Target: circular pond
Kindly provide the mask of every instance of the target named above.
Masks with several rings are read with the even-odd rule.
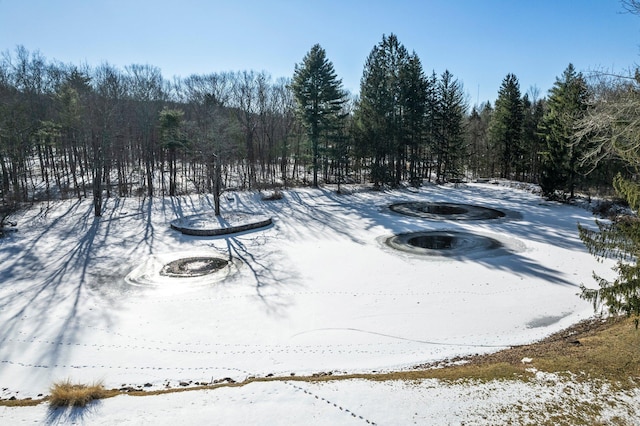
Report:
[[[390,210],[405,215],[429,219],[450,220],[471,220],[494,219],[505,217],[505,213],[499,210],[485,207],[466,204],[450,203],[421,202],[417,201],[415,202],[406,202],[393,204],[389,206]]]
[[[505,244],[497,239],[482,235],[467,232],[446,230],[438,230],[436,231],[423,231],[399,234],[389,237],[385,241],[388,246],[395,249],[414,254],[433,256],[450,257],[467,257],[490,256],[505,254],[512,252]]]
[[[227,266],[229,262],[224,259],[216,257],[189,257],[172,261],[163,266],[163,267],[160,271],[160,275],[175,277],[197,277],[213,273]]]
[[[194,251],[190,252],[156,253],[138,262],[136,267],[124,278],[126,282],[135,286],[166,286],[183,288],[201,285],[206,286],[223,281],[235,273],[242,262],[238,259],[223,253],[208,251]]]

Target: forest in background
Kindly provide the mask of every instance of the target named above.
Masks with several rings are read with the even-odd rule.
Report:
[[[502,178],[539,183],[547,196],[570,197],[578,190],[592,193],[610,187],[616,173],[632,176],[612,150],[606,151],[589,132],[578,132],[598,103],[623,89],[604,78],[588,80],[569,63],[545,98],[532,90],[522,95],[516,75],[508,74],[503,81],[495,102],[470,107],[461,82],[449,71],[425,73],[420,59],[391,34],[374,46],[364,66],[359,95],[346,93],[322,47],[314,45],[293,71],[293,77],[273,80],[267,72],[243,71],[193,75],[168,81],[153,65],[131,65],[121,69],[104,62],[98,66],[63,64],[20,46],[0,57],[0,203],[4,212],[21,203],[62,198],[93,198],[96,216],[100,216],[104,197],[175,195],[190,193],[219,193],[231,189],[260,189],[324,183],[372,183],[377,186],[419,185],[426,181],[438,183],[483,178]]]
[[[598,277],[599,289],[582,287],[582,296],[598,307],[605,304],[611,313],[633,315],[640,325],[640,185],[636,182],[640,166],[640,70],[623,77],[601,73],[585,76],[569,63],[544,97],[534,87],[523,95],[516,74],[505,75],[494,103],[470,106],[461,82],[450,71],[425,73],[420,57],[406,49],[393,33],[375,45],[364,63],[359,94],[347,94],[323,48],[316,43],[294,67],[291,78],[274,79],[266,72],[238,71],[165,79],[157,66],[132,64],[121,69],[106,62],[96,66],[65,64],[19,46],[0,55],[0,238],[11,213],[36,201],[92,198],[95,217],[102,215],[105,198],[171,196],[193,193],[213,194],[216,214],[220,214],[220,196],[224,191],[273,189],[304,185],[339,184],[370,184],[377,188],[502,178],[539,184],[544,197],[566,201],[578,194],[616,196],[633,210],[632,214],[612,214],[609,221],[597,222],[598,230],[579,226],[580,237],[594,256],[618,258],[614,282]],[[640,0],[621,0],[628,13],[640,14]]]

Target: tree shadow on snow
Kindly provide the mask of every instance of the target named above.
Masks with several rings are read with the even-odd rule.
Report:
[[[3,323],[0,332],[0,340],[11,340],[19,336],[25,343],[29,340],[45,346],[34,361],[35,366],[52,366],[57,364],[62,355],[77,339],[78,333],[86,331],[88,327],[109,326],[111,317],[109,310],[117,309],[117,299],[103,297],[98,302],[110,309],[83,310],[84,304],[95,300],[96,293],[90,291],[96,280],[94,269],[100,263],[103,251],[107,250],[107,239],[112,230],[111,217],[93,218],[93,206],[89,203],[75,202],[63,213],[38,230],[38,234],[16,254],[11,263],[0,269],[3,286],[11,286],[15,291],[0,295],[0,304],[6,312],[13,312]],[[7,358],[22,359],[19,353],[8,353],[6,346],[3,352]],[[112,216],[117,210],[117,202],[110,211]]]
[[[245,210],[262,212],[281,219],[276,225],[290,238],[307,238],[311,235],[318,238],[339,239],[346,237],[352,242],[360,245],[371,244],[373,240],[381,237],[379,229],[384,229],[383,234],[390,235],[428,230],[457,229],[470,232],[479,231],[512,237],[524,243],[531,242],[547,244],[558,248],[586,253],[586,249],[578,237],[577,222],[590,219],[590,213],[578,207],[550,204],[527,193],[519,193],[508,189],[476,187],[457,189],[426,187],[419,190],[396,190],[357,193],[350,195],[342,195],[326,188],[292,191],[286,191],[282,200],[262,201],[257,193],[248,198],[236,197],[236,204]],[[483,206],[510,212],[507,218],[468,221],[432,220],[402,215],[387,209],[390,204],[404,201],[453,202]],[[453,256],[447,260],[472,260],[489,268],[512,273],[520,277],[534,277],[553,283],[575,287],[580,287],[561,271],[550,268],[516,252],[502,256],[475,257]],[[379,230],[367,240],[366,234],[376,229]],[[306,234],[299,234],[302,228]]]
[[[287,309],[291,304],[291,293],[300,288],[299,275],[294,265],[284,255],[279,249],[267,249],[268,245],[273,246],[272,238],[260,234],[264,229],[217,237],[226,243],[226,251],[229,259],[236,258],[242,262],[242,268],[247,268],[250,272],[249,276],[253,281],[253,286],[256,298],[260,301],[268,314],[280,316],[284,315]]]
[[[279,248],[277,244],[280,233],[273,224],[263,227],[235,233],[213,236],[201,236],[183,235],[179,231],[171,229],[171,237],[180,243],[199,242],[194,246],[199,246],[203,242],[210,242],[210,246],[217,251],[222,250],[230,261],[236,259],[241,262],[240,269],[250,271],[243,275],[242,285],[250,284],[254,288],[255,295],[270,315],[284,315],[291,302],[289,296],[293,290],[299,286],[299,275],[295,267]],[[183,200],[182,197],[166,197],[162,201],[162,213],[168,223],[175,218],[206,212],[213,213],[214,207],[212,197],[204,195],[196,195]],[[254,206],[234,204],[232,208],[222,208],[222,216],[218,218],[221,227],[229,223],[225,221],[225,213],[244,210],[268,214],[264,209],[258,209]],[[230,278],[232,283],[239,278]],[[247,276],[251,281],[246,280]]]

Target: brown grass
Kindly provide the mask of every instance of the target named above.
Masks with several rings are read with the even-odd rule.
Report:
[[[72,383],[68,380],[62,382],[56,383],[51,387],[51,393],[48,400],[51,407],[83,407],[95,400],[104,398],[110,395],[111,392],[106,390],[102,383],[95,383],[90,385],[82,384],[76,384]]]
[[[520,346],[485,356],[469,358],[469,364],[453,369],[463,374],[467,371],[477,369],[490,369],[501,363],[508,365],[516,374],[522,374],[526,368],[533,367],[539,370],[552,373],[561,373],[570,372],[580,377],[606,380],[617,383],[624,387],[635,387],[640,377],[640,330],[636,330],[632,319],[618,317],[602,320],[596,319],[585,321],[551,336],[543,341],[529,345]],[[522,364],[522,358],[532,358],[531,364]]]

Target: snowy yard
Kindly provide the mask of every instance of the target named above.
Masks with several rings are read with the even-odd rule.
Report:
[[[610,278],[612,262],[597,263],[579,241],[576,223],[589,224],[594,219],[586,209],[548,202],[528,192],[495,185],[470,184],[459,188],[428,186],[417,191],[357,192],[343,196],[327,189],[299,189],[284,191],[282,200],[263,201],[259,193],[227,192],[222,213],[237,210],[273,217],[273,226],[240,234],[215,237],[190,237],[170,228],[172,219],[213,211],[212,198],[202,196],[146,199],[108,199],[103,218],[93,219],[91,202],[74,200],[37,205],[16,217],[19,231],[0,240],[0,398],[24,398],[47,394],[52,383],[65,379],[85,383],[102,381],[107,388],[129,387],[150,390],[228,379],[239,381],[252,377],[350,373],[399,370],[456,356],[490,352],[535,341],[593,315],[593,307],[578,297],[580,283],[593,286],[592,270]],[[0,423],[85,421],[90,424],[168,424],[172,423],[265,424],[309,423],[316,424],[432,424],[489,423],[501,406],[530,400],[533,407],[561,397],[533,384],[444,385],[432,380],[418,383],[353,381],[321,383],[279,382],[141,398],[122,396],[105,400],[84,411],[61,414],[48,412],[45,404],[29,408],[0,407]],[[510,249],[497,255],[434,257],[394,250],[384,240],[395,234],[431,230],[468,231],[501,241]],[[391,212],[389,204],[410,201],[465,203],[509,212],[505,218],[467,221],[437,221]],[[165,277],[158,272],[167,262],[191,256],[232,258],[230,265],[214,274],[188,278]]]

